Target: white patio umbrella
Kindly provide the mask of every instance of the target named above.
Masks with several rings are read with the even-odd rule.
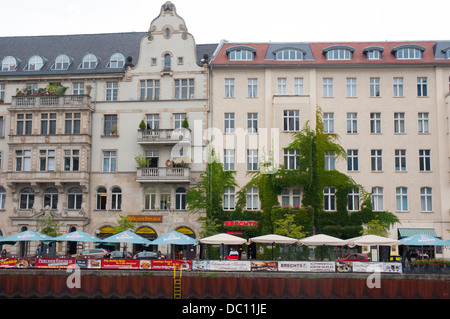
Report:
[[[334,246],[342,246],[347,245],[348,241],[347,240],[343,240],[335,237],[323,234],[319,234],[317,235],[316,235],[304,238],[298,240],[299,244],[301,244],[309,246],[319,246],[323,245]]]
[[[402,241],[375,235],[363,235],[365,236],[361,236],[353,238],[347,240],[349,245],[349,246],[353,246],[357,245],[362,246],[367,246],[374,245],[385,246],[400,245]]]
[[[203,244],[215,244],[234,245],[239,245],[246,244],[247,240],[243,238],[236,236],[224,233],[220,233],[222,234],[219,234],[200,239],[199,242]]]
[[[298,239],[292,238],[290,237],[273,234],[270,234],[261,236],[255,237],[253,237],[249,239],[249,244],[253,242],[258,243],[271,243],[290,244],[294,244],[298,242]]]

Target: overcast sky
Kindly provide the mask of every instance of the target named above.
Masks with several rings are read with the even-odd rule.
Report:
[[[198,44],[218,43],[222,38],[233,42],[281,42],[285,41],[316,42],[423,40],[450,40],[450,0],[378,0],[374,1],[354,0],[224,0],[172,0],[176,7],[177,13],[185,20],[188,30],[194,37]],[[3,12],[0,18],[0,36],[49,35],[142,31],[147,31],[152,20],[159,15],[161,6],[165,0],[29,0],[13,0],[9,6],[8,12]]]

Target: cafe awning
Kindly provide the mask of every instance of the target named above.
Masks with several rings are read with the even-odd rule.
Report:
[[[419,234],[423,234],[434,237],[438,237],[434,229],[435,228],[399,228],[398,230],[398,234],[400,239],[413,236]]]

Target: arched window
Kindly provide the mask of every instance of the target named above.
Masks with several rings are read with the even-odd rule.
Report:
[[[104,187],[100,187],[97,189],[96,202],[96,209],[99,210],[106,210],[107,194],[107,192],[105,188]]]
[[[32,209],[34,202],[34,190],[31,188],[24,188],[23,190],[22,188],[20,195],[20,199],[19,208],[22,209],[28,210]]]
[[[12,56],[6,56],[2,61],[2,66],[1,70],[4,71],[13,71],[16,69],[17,65],[17,59]]]
[[[431,212],[433,211],[432,200],[432,188],[428,187],[423,187],[420,189],[421,203],[421,212]]]
[[[231,50],[227,50],[228,58],[229,61],[249,61],[254,60],[254,56],[256,52],[256,50],[252,49],[241,48],[239,49],[238,48]]]
[[[111,202],[111,209],[114,210],[119,210],[121,209],[122,193],[120,188],[116,187],[112,189]]]
[[[70,64],[70,59],[67,55],[63,54],[61,54],[55,59],[55,63],[53,67],[54,70],[67,70]]]
[[[161,189],[160,194],[160,209],[163,210],[168,210],[170,209],[171,195],[171,191],[169,187],[165,187]]]
[[[68,209],[71,210],[81,209],[82,199],[82,193],[81,189],[75,187],[68,190]]]
[[[332,49],[326,52],[326,59],[329,60],[351,60],[352,58],[352,51],[342,48],[335,48],[337,49]]]
[[[156,193],[155,188],[151,187],[149,187],[145,189],[145,193],[144,208],[146,210],[153,210],[155,209]]]
[[[167,54],[164,55],[164,69],[166,70],[170,70],[171,66],[171,55],[167,53]]]
[[[58,197],[58,192],[56,188],[49,188],[44,191],[44,208],[48,206],[52,209],[57,209]]]
[[[29,71],[37,71],[41,69],[44,63],[42,57],[35,55],[29,59],[28,64],[26,69]]]
[[[92,69],[96,67],[98,62],[98,61],[97,57],[93,54],[86,54],[83,58],[82,62],[80,66],[81,69]]]
[[[175,209],[178,210],[185,210],[186,208],[185,198],[186,196],[186,190],[182,187],[180,187],[176,189],[176,198]]]
[[[278,51],[275,53],[276,60],[303,60],[303,52],[299,50],[295,49],[283,49]]]
[[[421,46],[413,44],[405,44],[407,45],[402,45],[395,47],[392,51],[392,52],[395,56],[396,59],[422,59],[425,48]]]
[[[114,53],[111,57],[109,61],[108,68],[120,68],[124,67],[125,63],[125,58],[123,54],[119,53]]]
[[[0,187],[0,209],[5,209],[6,194],[6,190],[2,187]]]

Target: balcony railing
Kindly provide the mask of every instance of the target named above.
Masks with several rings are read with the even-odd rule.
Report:
[[[190,167],[159,167],[157,168],[147,167],[145,168],[137,168],[137,181],[142,182],[162,181],[173,182],[190,182]]]
[[[11,106],[20,108],[25,107],[25,108],[52,107],[81,107],[85,106],[90,107],[91,101],[90,96],[86,95],[66,95],[62,96],[42,95],[38,95],[34,96],[13,96]]]
[[[190,141],[190,130],[182,128],[178,129],[146,129],[138,131],[138,143],[142,144],[155,143],[168,143],[173,144],[177,143],[181,141]]]

